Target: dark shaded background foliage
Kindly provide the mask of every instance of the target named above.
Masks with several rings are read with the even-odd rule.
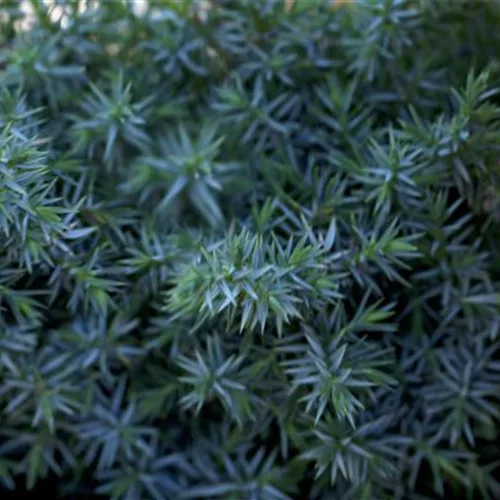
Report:
[[[42,1],[31,1],[30,29],[18,29],[23,16],[18,3],[2,0],[0,14],[0,481],[5,489],[54,487],[64,498],[104,497],[130,500],[184,498],[265,499],[308,498],[337,499],[500,498],[497,474],[500,373],[500,321],[499,188],[500,109],[497,95],[500,12],[498,1],[359,1],[347,7],[309,0],[291,2],[250,0],[199,2],[156,0],[139,16],[132,1],[89,2],[61,1],[51,13]]]

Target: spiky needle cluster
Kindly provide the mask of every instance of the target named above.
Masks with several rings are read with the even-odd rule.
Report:
[[[53,481],[64,499],[83,493],[115,499],[335,499],[500,498],[497,470],[500,390],[500,103],[499,99],[500,7],[497,1],[360,0],[356,2],[257,0],[174,1],[72,0],[16,2],[0,2],[0,482],[5,489],[44,488]]]

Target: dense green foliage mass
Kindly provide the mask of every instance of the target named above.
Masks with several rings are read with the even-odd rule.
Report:
[[[492,1],[360,0],[350,5],[327,1],[217,0],[206,2],[151,0],[148,7],[137,1],[60,1],[51,9],[41,0],[28,1],[29,13],[16,1],[0,1],[0,482],[4,490],[46,488],[49,481],[65,499],[84,494],[129,500],[198,499],[253,500],[318,499],[361,500],[445,498],[500,498],[498,474],[500,402],[500,85],[500,4]]]

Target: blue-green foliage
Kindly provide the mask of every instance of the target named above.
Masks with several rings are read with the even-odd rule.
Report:
[[[227,500],[500,498],[500,484],[496,481],[500,414],[500,64],[500,6],[497,1],[361,0],[352,3],[322,0],[150,0],[147,6],[127,0],[28,2],[0,0],[0,484],[6,489],[42,489],[55,480],[64,499],[82,493],[123,500],[223,499]]]

